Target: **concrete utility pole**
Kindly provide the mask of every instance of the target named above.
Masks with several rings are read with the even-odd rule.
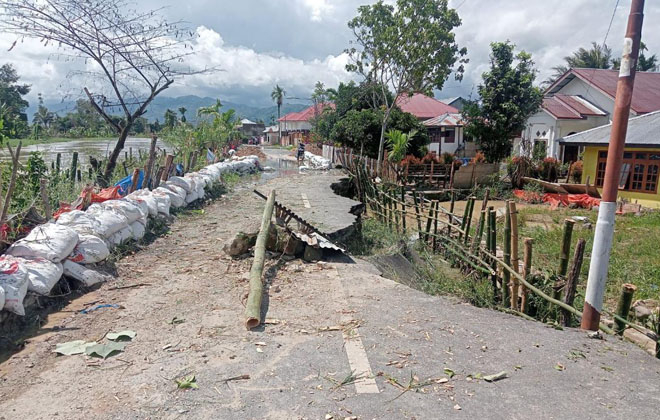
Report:
[[[631,8],[625,38],[613,114],[611,134],[609,143],[602,197],[596,227],[581,326],[584,329],[595,331],[599,328],[600,315],[602,308],[603,298],[606,285],[615,220],[616,204],[626,136],[641,36],[643,18],[644,0],[632,0]]]

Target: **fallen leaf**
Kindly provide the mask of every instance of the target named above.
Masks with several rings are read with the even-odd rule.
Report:
[[[87,342],[83,340],[75,340],[69,342],[61,343],[57,344],[53,352],[64,355],[68,355],[83,354],[89,346],[93,346],[97,344],[96,342]]]
[[[444,372],[445,374],[449,376],[450,379],[454,377],[455,376],[455,372],[452,369],[446,368],[445,367]]]
[[[116,333],[112,333],[112,332],[107,334],[106,337],[108,340],[117,341],[130,341],[137,335],[135,331],[129,330],[125,330]]]
[[[488,382],[494,382],[503,379],[507,378],[507,372],[503,371],[496,374],[483,376],[483,379]]]
[[[173,319],[169,321],[166,323],[173,325],[181,324],[181,323],[185,322],[185,319],[182,319],[175,316],[175,317],[171,318]]]
[[[565,369],[565,368],[561,363],[557,363],[554,368],[559,371],[564,371]]]
[[[100,357],[105,359],[115,354],[123,351],[126,344],[122,342],[110,342],[106,344],[98,344],[86,348],[85,353],[90,356]]]
[[[197,383],[196,384],[196,379],[194,374],[193,374],[177,379],[174,381],[177,383],[177,387],[180,389],[198,389],[199,387]]]

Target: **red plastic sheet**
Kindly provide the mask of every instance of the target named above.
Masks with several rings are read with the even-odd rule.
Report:
[[[520,199],[529,202],[537,202],[541,201],[550,204],[552,209],[555,209],[560,206],[568,207],[572,205],[575,205],[579,207],[589,209],[600,204],[600,199],[592,197],[587,194],[569,194],[547,193],[541,194],[533,192],[521,190],[514,190],[514,195]]]
[[[122,197],[119,192],[120,186],[114,186],[101,190],[98,194],[91,192],[91,203],[99,203],[110,200],[119,199]],[[74,210],[81,210],[83,205],[84,198],[88,190],[85,187],[78,198],[74,203],[62,203],[59,209],[54,213],[53,217],[56,219],[62,214]]]

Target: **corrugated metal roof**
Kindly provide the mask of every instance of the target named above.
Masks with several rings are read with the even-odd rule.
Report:
[[[443,126],[448,127],[463,126],[464,124],[460,113],[448,113],[423,121],[422,124],[428,127],[439,127]]]
[[[617,84],[619,74],[618,70],[577,68],[571,69],[561,77],[552,85],[548,88],[547,93],[552,94],[557,92],[571,80],[577,77],[601,91],[613,99],[615,98]],[[660,110],[660,73],[652,72],[636,72],[631,108],[634,112],[640,114]]]
[[[335,109],[335,104],[330,102],[321,104],[317,106],[313,105],[299,112],[294,112],[287,114],[279,119],[278,121],[308,121],[316,115],[320,114],[324,109],[329,108]]]
[[[410,113],[414,115],[419,119],[428,119],[436,117],[443,114],[452,113],[459,113],[458,109],[448,105],[436,99],[420,93],[416,93],[411,96],[405,94],[400,96],[396,99],[396,103],[402,111]]]
[[[656,111],[629,119],[628,129],[626,139],[626,146],[643,146],[660,147],[660,111]],[[589,145],[608,145],[611,131],[611,124],[592,129],[568,136],[558,140],[562,144]]]
[[[570,95],[556,94],[551,96],[547,96],[543,98],[542,108],[558,119],[583,119],[589,116],[605,116],[608,114],[599,108],[594,104],[578,95]]]
[[[583,117],[580,113],[575,110],[555,96],[552,96],[543,98],[542,108],[548,112],[553,116],[558,119],[582,119]]]

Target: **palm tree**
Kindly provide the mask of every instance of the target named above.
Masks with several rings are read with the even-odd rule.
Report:
[[[612,53],[611,48],[604,44],[600,45],[592,41],[592,47],[588,49],[581,47],[569,56],[563,57],[567,65],[560,65],[553,67],[554,73],[551,77],[544,81],[543,85],[548,86],[555,82],[567,71],[572,68],[583,68],[610,69],[614,63],[611,57]]]
[[[658,58],[656,54],[651,55],[653,56],[648,57],[643,53],[648,50],[648,49],[644,42],[640,42],[639,55],[637,63],[637,71],[647,71],[654,72],[658,70]],[[620,68],[621,60],[620,58],[612,58],[612,67],[617,70]]]
[[[185,114],[187,111],[187,109],[186,108],[182,106],[183,107],[179,107],[178,110],[180,112],[181,116],[181,122],[185,123],[187,121],[185,115]]]
[[[279,120],[281,116],[281,105],[282,107],[284,97],[286,93],[284,89],[278,85],[276,85],[271,93],[271,99],[277,104],[278,114],[278,122],[279,130],[278,139],[278,143],[281,143],[281,124]]]
[[[219,111],[222,106],[223,106],[220,100],[216,98],[216,103],[210,106],[206,107],[202,107],[198,108],[197,112],[197,116],[199,117],[213,115],[213,116],[217,116],[221,113]]]

